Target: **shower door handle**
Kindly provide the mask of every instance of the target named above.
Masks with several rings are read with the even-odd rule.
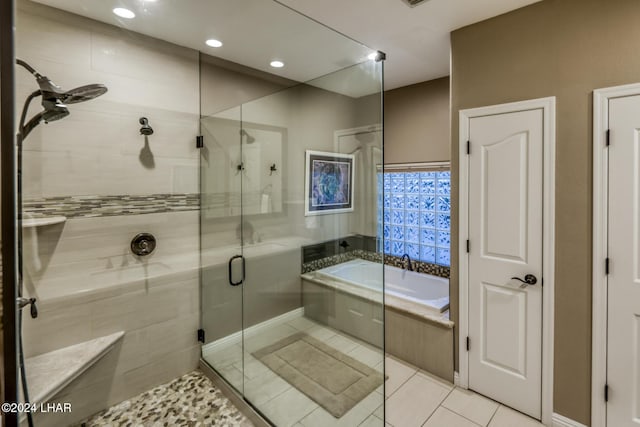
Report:
[[[242,284],[244,280],[245,276],[245,258],[241,255],[236,255],[232,257],[231,257],[228,264],[228,276],[229,284],[232,286],[238,286]],[[233,274],[232,267],[234,260],[239,259],[237,258],[241,259],[242,263],[242,277],[238,282],[234,282],[233,279]]]

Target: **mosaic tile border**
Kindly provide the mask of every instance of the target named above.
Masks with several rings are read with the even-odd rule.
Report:
[[[50,197],[24,200],[23,205],[25,215],[34,218],[42,218],[54,216],[64,216],[68,218],[81,218],[147,214],[169,212],[177,212],[199,210],[200,206],[200,193],[183,193],[179,194],[124,195],[94,195]]]
[[[331,266],[347,262],[356,259],[363,259],[379,263],[383,260],[380,254],[375,253],[358,249],[358,250],[349,251],[345,253],[334,255],[319,259],[307,262],[302,264],[302,274],[308,273],[314,271]]]
[[[381,253],[362,250],[357,249],[352,251],[327,257],[302,264],[302,274],[308,273],[317,270],[350,261],[354,259],[363,259],[374,262],[380,263],[383,261],[383,257]],[[413,268],[415,272],[446,278],[450,278],[450,267],[413,260],[412,261]],[[403,268],[404,264],[401,258],[385,254],[384,259],[384,263],[395,267]]]
[[[302,259],[304,263],[308,263],[312,261],[343,254],[356,250],[362,250],[372,252],[376,252],[377,245],[376,238],[371,236],[357,235],[351,235],[349,236],[308,245],[302,247]]]
[[[424,262],[416,260],[412,260],[413,270],[417,272],[445,278],[450,278],[450,267],[445,266],[441,265]],[[385,264],[401,268],[405,267],[405,263],[403,263],[402,258],[390,255],[385,255],[384,260]]]

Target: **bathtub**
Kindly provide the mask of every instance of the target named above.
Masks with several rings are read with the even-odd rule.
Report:
[[[449,280],[444,278],[404,270],[396,267],[384,265],[384,289],[387,303],[393,303],[396,299],[408,301],[422,305],[427,309],[440,313],[446,311],[449,307]],[[382,265],[377,263],[359,259],[315,271],[317,277],[346,283],[353,286],[363,287],[378,292],[382,291]]]
[[[453,331],[454,325],[446,311],[449,305],[449,283],[448,279],[403,270],[398,268],[364,260],[357,259],[302,275],[302,297],[305,316],[317,322],[355,337],[385,351],[385,352],[449,382],[453,381],[454,340]],[[382,275],[384,267],[384,294]]]

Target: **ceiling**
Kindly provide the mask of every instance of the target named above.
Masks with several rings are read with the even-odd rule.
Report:
[[[429,0],[415,7],[411,8],[402,0],[276,0],[332,28],[357,40],[374,49],[387,53],[384,73],[386,90],[449,75],[450,57],[449,33],[456,29],[535,3],[541,0]]]
[[[385,88],[390,89],[449,75],[449,34],[452,30],[534,3],[538,0],[430,0],[412,9],[402,0],[281,0],[276,1],[258,0],[37,0],[37,2],[201,51],[205,53],[294,80],[304,82],[365,61],[372,50],[381,50],[387,54],[385,65]],[[361,96],[375,91],[375,72],[362,73],[364,78],[358,78],[358,72],[351,70],[350,87],[343,87],[338,91],[353,96]],[[127,7],[138,15],[133,19],[120,18],[111,13],[114,7]],[[210,38],[220,39],[224,43],[222,47],[216,48],[209,47],[203,42]],[[273,59],[284,61],[285,67],[277,69],[268,66]],[[317,85],[331,85],[331,79],[325,79]],[[313,19],[302,17],[293,9]]]

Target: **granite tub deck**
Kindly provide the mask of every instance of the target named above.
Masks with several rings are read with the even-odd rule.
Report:
[[[77,344],[26,359],[25,367],[31,402],[45,403],[108,353],[124,335],[124,332],[118,332],[113,334]]]
[[[430,307],[406,299],[391,295],[384,295],[384,324],[382,320],[383,304],[381,292],[330,278],[314,272],[302,274],[303,302],[305,316],[318,322],[349,334],[378,347],[382,347],[383,327],[385,350],[388,353],[452,383],[454,374],[454,338],[453,331],[454,323],[449,318],[449,311],[439,312]]]

